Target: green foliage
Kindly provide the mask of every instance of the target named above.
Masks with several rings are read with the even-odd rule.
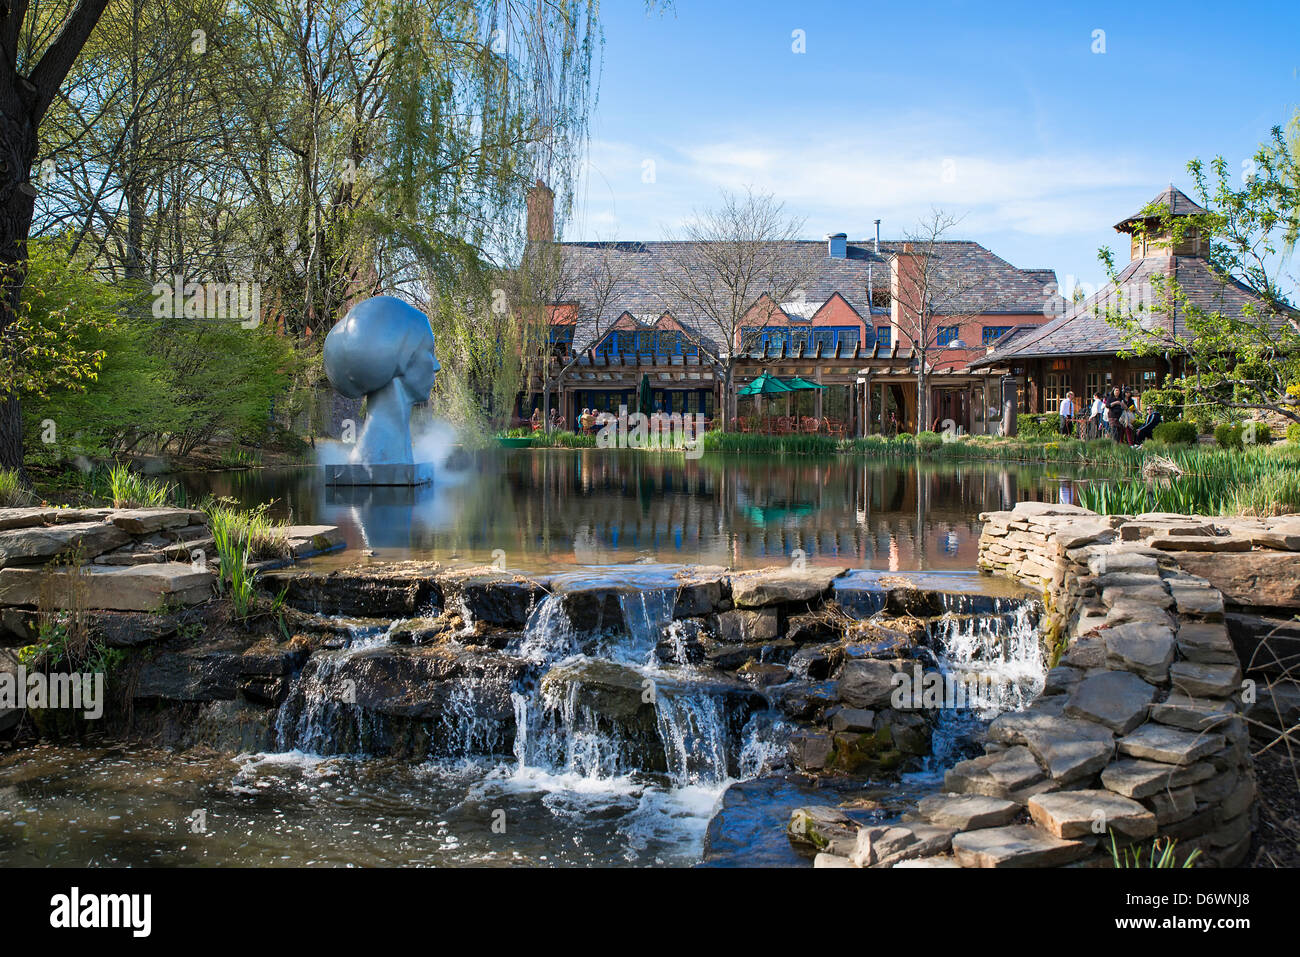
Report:
[[[223,539],[233,543],[241,543],[254,559],[265,560],[288,557],[288,543],[285,533],[286,523],[275,520],[268,515],[271,503],[262,503],[251,509],[239,508],[237,501],[231,498],[212,498],[200,505],[215,540]]]
[[[916,448],[922,452],[928,452],[937,448],[943,444],[944,440],[943,436],[933,431],[922,431],[916,435]]]
[[[1118,847],[1114,830],[1109,830],[1112,848],[1112,860],[1115,868],[1191,868],[1201,853],[1199,849],[1192,851],[1179,865],[1175,855],[1176,840],[1171,838],[1154,839],[1149,854],[1136,844],[1122,848]]]
[[[1163,421],[1153,429],[1152,438],[1157,441],[1171,445],[1189,445],[1196,444],[1198,440],[1198,429],[1192,422],[1174,421]]]
[[[1224,423],[1215,428],[1214,433],[1216,444],[1221,448],[1239,450],[1243,448],[1242,429],[1240,424]]]
[[[1060,417],[1052,412],[1051,414],[1022,414],[1017,416],[1017,432],[1022,439],[1051,439],[1060,435]]]
[[[78,641],[77,630],[71,627],[67,615],[44,617],[40,624],[36,643],[20,648],[18,655],[20,662],[30,668],[47,672],[58,670],[111,674],[126,660],[125,650],[110,648],[101,641],[82,636]]]
[[[0,469],[0,507],[13,507],[31,504],[32,497],[29,491],[23,486],[17,470]]]
[[[115,508],[153,508],[165,506],[173,496],[176,488],[173,484],[151,479],[132,471],[125,464],[116,464],[109,470],[107,478],[109,495]]]
[[[1288,423],[1286,431],[1286,437],[1289,442],[1300,443],[1300,423]]]
[[[1247,515],[1268,516],[1300,512],[1300,473],[1294,469],[1286,469],[1262,475],[1237,488],[1234,493],[1229,511]]]

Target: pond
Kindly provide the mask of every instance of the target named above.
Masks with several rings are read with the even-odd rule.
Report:
[[[432,485],[417,489],[324,487],[318,468],[272,469],[172,475],[193,503],[210,494],[234,498],[247,505],[273,501],[273,513],[299,524],[338,524],[350,546],[337,560],[354,562],[362,549],[381,559],[427,558],[491,563],[495,555],[512,568],[548,571],[560,566],[649,562],[712,564],[740,568],[787,562],[799,549],[810,562],[897,571],[974,569],[981,512],[1009,508],[1022,499],[1072,503],[1077,472],[1053,466],[975,463],[904,463],[853,457],[825,459],[710,454],[694,461],[675,455],[615,450],[503,450],[456,454]]]

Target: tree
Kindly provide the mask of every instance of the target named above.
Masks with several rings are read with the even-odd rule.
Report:
[[[38,0],[8,0],[0,6],[0,355],[15,368],[24,358],[20,312],[27,257],[27,241],[33,217],[35,192],[30,182],[32,166],[38,154],[40,125],[77,57],[107,5],[108,0],[77,0],[70,9],[63,3],[55,12]],[[0,468],[23,469],[22,414],[14,378],[0,378]]]
[[[664,294],[664,310],[677,318],[685,337],[712,363],[723,381],[722,428],[730,430],[735,414],[734,370],[739,361],[757,346],[766,327],[785,315],[780,305],[798,292],[816,275],[816,252],[799,240],[803,221],[786,216],[784,206],[769,195],[748,190],[742,195],[723,191],[720,205],[696,214],[677,236],[669,235],[657,277]]]
[[[1142,211],[1136,233],[1154,243],[1178,246],[1199,235],[1207,269],[1190,271],[1185,282],[1176,275],[1154,275],[1145,301],[1127,302],[1111,251],[1103,247],[1098,253],[1117,292],[1096,311],[1121,332],[1129,354],[1181,360],[1184,376],[1172,385],[1182,391],[1188,404],[1217,407],[1232,416],[1266,411],[1300,423],[1300,316],[1288,300],[1284,290],[1295,287],[1296,278],[1289,270],[1288,239],[1300,230],[1300,177],[1296,155],[1280,128],[1273,128],[1270,141],[1262,144],[1253,156],[1253,171],[1238,185],[1232,168],[1219,156],[1206,167],[1198,158],[1187,164],[1204,213],[1175,216],[1167,206],[1153,204]]]
[[[982,272],[962,269],[944,253],[945,238],[961,220],[940,209],[932,209],[905,237],[898,267],[896,288],[890,292],[898,305],[898,325],[901,333],[910,339],[917,362],[917,433],[929,429],[931,355],[955,347],[950,343],[941,344],[939,340],[943,329],[955,326],[959,328],[982,314],[1001,305],[1001,300],[984,295],[976,298],[973,293],[988,284],[988,277]]]

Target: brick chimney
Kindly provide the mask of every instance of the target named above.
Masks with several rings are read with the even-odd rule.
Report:
[[[527,216],[526,230],[528,241],[550,242],[554,241],[554,192],[539,178],[534,186],[529,189],[526,196]]]

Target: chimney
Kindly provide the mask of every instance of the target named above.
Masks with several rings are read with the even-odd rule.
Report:
[[[549,242],[554,241],[554,192],[539,178],[534,186],[528,189],[526,198],[527,216],[526,229],[528,241]]]
[[[881,219],[874,219],[875,231],[875,235],[874,252],[878,255],[880,251],[880,229]]]
[[[828,244],[828,257],[833,258],[845,259],[847,255],[847,233],[839,232],[841,233],[830,234],[825,237]]]

